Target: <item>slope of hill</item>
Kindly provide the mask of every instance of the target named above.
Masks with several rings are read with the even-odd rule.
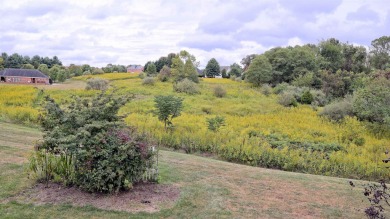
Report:
[[[108,211],[89,206],[78,207],[72,206],[72,202],[54,204],[35,205],[33,198],[29,204],[17,201],[8,201],[13,197],[21,194],[34,184],[27,178],[24,168],[28,153],[32,151],[32,143],[42,135],[36,129],[8,123],[0,122],[0,154],[1,158],[0,167],[0,218],[101,218],[132,217],[141,218],[145,217],[168,218],[364,218],[362,211],[356,211],[367,206],[367,201],[362,202],[363,198],[359,189],[351,189],[346,179],[280,171],[247,166],[191,155],[168,151],[160,151],[160,169],[161,185],[172,185],[178,188],[180,192],[179,199],[171,206],[161,206],[161,211],[153,213],[142,212],[133,214],[126,212]]]

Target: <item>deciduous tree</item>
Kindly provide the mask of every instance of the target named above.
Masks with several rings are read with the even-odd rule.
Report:
[[[264,55],[260,55],[253,59],[253,60],[247,71],[245,72],[245,76],[246,80],[256,86],[261,86],[262,84],[270,82],[272,79],[272,66]]]

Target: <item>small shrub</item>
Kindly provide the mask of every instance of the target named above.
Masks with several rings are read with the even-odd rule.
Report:
[[[310,94],[311,93],[313,97],[313,101],[314,105],[321,107],[325,106],[328,102],[328,101],[325,94],[320,90],[316,90],[312,89],[314,90],[310,90]]]
[[[353,114],[352,98],[349,96],[339,101],[337,101],[330,104],[324,107],[324,109],[319,114],[320,116],[324,116],[334,121],[339,121],[343,119],[347,116],[353,116]]]
[[[269,96],[272,92],[272,87],[268,84],[263,84],[261,88],[262,93],[266,96]]]
[[[218,85],[219,86],[214,87],[214,96],[221,98],[225,97],[227,92],[226,91],[222,86]]]
[[[160,71],[158,75],[158,79],[162,82],[164,82],[168,81],[171,75],[171,71],[169,67],[165,65],[164,66]]]
[[[156,109],[155,114],[158,118],[160,121],[164,122],[164,126],[167,131],[167,127],[168,128],[173,126],[172,119],[181,115],[181,111],[183,107],[182,103],[183,99],[181,98],[170,95],[166,96],[156,96],[154,101],[155,103],[155,107]]]
[[[175,84],[174,85],[174,90],[179,93],[194,94],[199,94],[200,92],[200,90],[197,84],[194,82],[186,78],[184,80],[180,81]]]
[[[281,94],[279,98],[278,103],[286,107],[292,107],[290,106],[296,107],[298,104],[296,99],[293,94],[289,93],[285,93]]]
[[[219,130],[222,126],[225,126],[225,118],[221,116],[217,116],[213,118],[208,118],[206,119],[208,124],[208,129],[214,132],[218,132]]]
[[[142,72],[137,76],[141,79],[143,79],[147,76],[146,73]]]
[[[312,94],[311,94],[309,90],[305,90],[307,91],[304,91],[301,97],[301,103],[306,104],[310,104],[312,103],[314,99]]]
[[[84,75],[91,75],[92,74],[91,71],[87,70],[88,71],[84,71],[83,74]]]
[[[237,82],[242,82],[242,78],[240,77],[236,77],[234,80]]]
[[[152,86],[155,84],[155,79],[152,77],[145,77],[142,82],[143,85],[147,85]]]
[[[274,93],[277,94],[283,93],[288,88],[289,84],[288,84],[284,82],[285,83],[281,83],[275,86],[273,90]]]
[[[93,79],[88,79],[87,82],[86,90],[102,90],[102,91],[107,89],[109,84],[109,81],[104,79],[98,78],[91,78]]]

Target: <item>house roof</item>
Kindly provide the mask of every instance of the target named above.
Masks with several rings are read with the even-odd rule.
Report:
[[[8,68],[1,71],[0,72],[0,76],[12,76],[23,77],[40,78],[49,78],[49,77],[38,70],[32,69],[14,69]]]
[[[138,69],[142,70],[143,68],[143,66],[141,65],[130,65],[126,68],[129,69]]]
[[[220,71],[221,73],[223,69],[225,69],[227,73],[228,72],[231,70],[230,66],[220,66]]]

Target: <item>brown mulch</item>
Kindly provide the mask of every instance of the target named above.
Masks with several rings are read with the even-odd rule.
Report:
[[[168,208],[172,207],[178,198],[180,193],[178,186],[149,183],[144,183],[136,184],[132,190],[114,194],[90,193],[81,190],[75,187],[65,187],[58,184],[50,183],[48,187],[44,184],[38,184],[31,188],[23,191],[17,195],[10,198],[6,201],[16,201],[24,203],[31,203],[36,205],[51,204],[69,204],[73,206],[92,206],[101,209],[107,210],[124,211],[133,213],[138,212],[156,212],[163,208]]]

